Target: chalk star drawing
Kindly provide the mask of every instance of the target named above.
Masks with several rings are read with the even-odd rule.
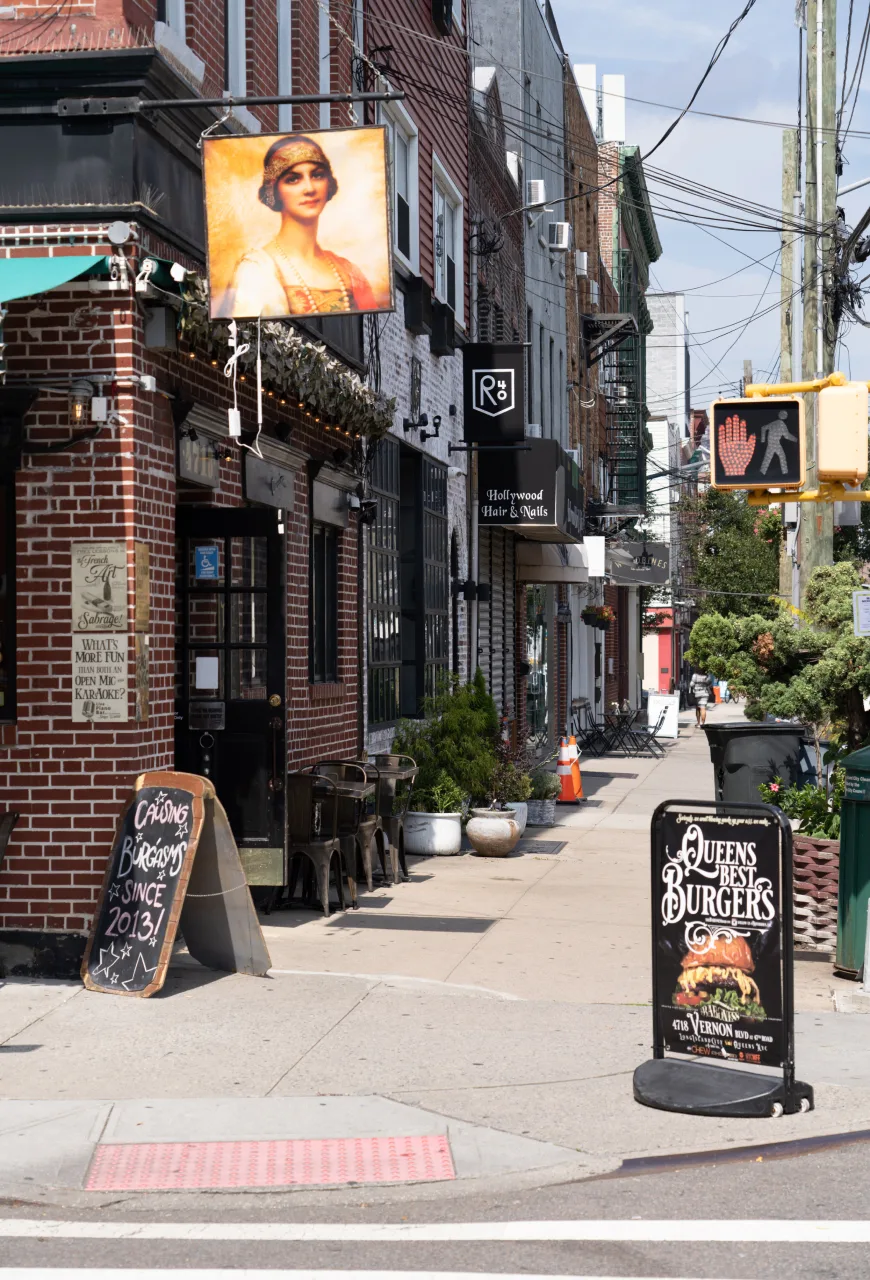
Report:
[[[121,958],[114,950],[114,945],[112,942],[108,949],[100,949],[99,962],[97,966],[93,971],[93,977],[102,972],[108,976],[110,970],[117,961]],[[111,961],[106,961],[105,956],[111,955]]]
[[[148,940],[148,945],[153,948],[157,946],[158,941],[158,937],[155,935]]]
[[[155,799],[155,803],[159,803],[163,801],[167,797],[167,793],[166,793],[161,790],[158,793]]]
[[[186,839],[187,835],[187,829],[186,825],[182,823],[177,828],[176,835],[178,839]]]
[[[135,840],[135,844],[140,844],[144,839],[144,832],[140,830],[136,833]]]
[[[114,900],[118,896],[120,891],[120,887],[117,883],[113,883],[109,889],[109,895],[110,899]]]
[[[165,870],[161,869],[158,873],[157,878],[158,880],[163,881],[165,878]]]
[[[122,958],[126,958],[131,954],[132,948],[128,941],[128,943],[122,949],[120,954]]]
[[[157,967],[156,965],[149,969],[146,965],[141,951],[137,956],[132,976],[121,984],[125,989],[129,991],[131,987],[136,981],[141,972],[144,977],[154,973]]]
[[[118,975],[115,973],[113,973],[110,980],[113,986],[118,983]]]

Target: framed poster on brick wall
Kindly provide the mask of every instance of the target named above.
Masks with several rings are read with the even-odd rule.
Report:
[[[72,719],[74,723],[115,723],[128,721],[128,634],[104,634],[74,635],[72,639]]]
[[[127,631],[128,586],[127,577],[127,543],[122,541],[107,541],[77,542],[72,544],[72,628],[75,633],[88,632]]]

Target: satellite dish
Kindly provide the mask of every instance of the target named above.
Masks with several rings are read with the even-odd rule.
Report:
[[[121,221],[115,221],[108,226],[107,231],[108,238],[111,243],[116,246],[120,246],[128,242],[135,237],[132,227],[128,223]]]

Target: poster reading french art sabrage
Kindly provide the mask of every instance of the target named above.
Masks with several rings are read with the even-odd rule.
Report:
[[[786,1055],[783,1002],[779,823],[772,816],[682,812],[677,807],[662,814],[657,827],[654,996],[661,1039],[667,1050],[708,1058],[780,1066]]]
[[[77,633],[88,632],[127,631],[127,543],[122,541],[77,542],[72,544],[72,630]]]

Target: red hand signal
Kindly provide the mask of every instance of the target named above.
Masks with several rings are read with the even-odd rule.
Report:
[[[746,422],[736,413],[732,416],[727,417],[717,433],[717,445],[719,457],[728,476],[740,476],[744,475],[754,453],[756,438],[753,434],[747,437]]]

